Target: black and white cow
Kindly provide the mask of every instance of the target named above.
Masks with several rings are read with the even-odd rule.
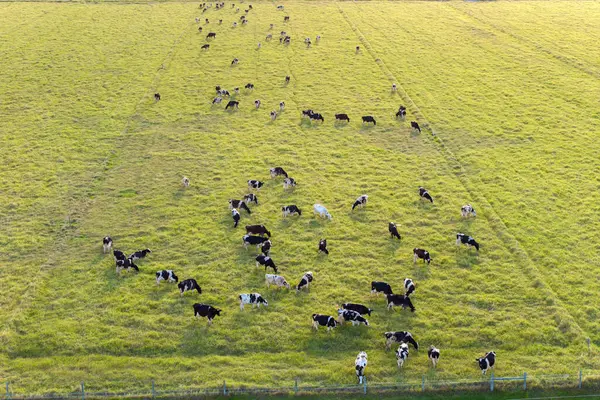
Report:
[[[174,270],[162,270],[156,272],[156,281],[157,285],[163,280],[169,282],[178,282],[178,278],[173,271]]]
[[[404,280],[404,284],[405,294],[407,297],[414,292],[416,288],[414,283],[412,280],[412,279],[407,278],[405,279]]]
[[[193,304],[194,314],[196,318],[205,317],[208,319],[208,323],[209,327],[212,323],[212,321],[216,316],[220,316],[221,310],[214,307],[210,305],[199,303]]]
[[[257,180],[249,180],[247,181],[249,189],[255,189],[260,190],[260,189],[264,184],[265,183]]]
[[[261,251],[265,256],[269,256],[270,251],[272,244],[273,243],[270,240],[264,241],[261,246]]]
[[[363,116],[362,118],[362,122],[365,123],[374,123],[372,124],[376,125],[376,121],[373,116]]]
[[[244,196],[243,200],[245,203],[249,203],[254,202],[256,206],[257,204],[258,206],[258,199],[256,195],[252,193],[249,193]]]
[[[367,202],[368,198],[368,195],[362,195],[358,197],[353,204],[352,209],[353,210],[357,207],[361,208],[365,206]]]
[[[416,121],[411,121],[411,128],[415,131],[419,131],[417,132],[421,133],[421,129],[419,125]]]
[[[303,275],[299,283],[296,287],[296,293],[302,289],[306,288],[308,290],[310,283],[314,280],[312,272],[309,271]]]
[[[367,353],[363,351],[358,354],[355,361],[355,366],[356,374],[358,378],[360,384],[364,383],[363,382],[364,376],[364,372],[367,365]]]
[[[325,239],[321,239],[319,242],[318,252],[322,252],[328,255],[329,253],[328,249],[327,248],[327,240]]]
[[[240,302],[240,310],[244,310],[244,305],[247,304],[251,304],[253,309],[256,305],[259,309],[262,303],[265,307],[269,305],[268,304],[267,300],[262,297],[263,296],[258,293],[252,293],[248,294],[240,294],[238,298],[239,298]]]
[[[159,93],[155,93],[154,95],[155,101],[160,101],[161,97]]]
[[[254,84],[250,83],[249,83],[245,85],[245,89],[252,90],[254,89]]]
[[[386,295],[394,293],[393,292],[391,286],[385,282],[377,281],[372,281],[371,284],[371,293],[378,293],[376,294],[382,293]]]
[[[227,105],[226,104],[225,110],[229,109],[231,106],[232,110],[234,108],[238,109],[239,107],[239,101],[231,100],[230,100]]]
[[[116,250],[113,250],[113,256],[114,254],[115,261],[121,260],[125,260],[127,258],[125,254],[125,253],[121,252],[123,251],[118,250],[114,249]]]
[[[359,53],[360,51],[360,46],[356,46],[356,53]]]
[[[187,279],[183,281],[178,283],[178,287],[180,291],[180,295],[183,296],[184,292],[189,291],[196,290],[200,294],[203,292],[195,279]]]
[[[277,117],[277,112],[273,110],[273,111],[270,112],[270,118],[273,122]]]
[[[345,322],[351,322],[353,326],[363,324],[366,326],[369,326],[369,322],[359,313],[355,311],[351,310],[343,309],[338,309],[338,324],[342,324]]]
[[[324,117],[319,113],[313,113],[309,115],[309,119],[312,121],[315,121],[319,120],[324,123]]]
[[[284,18],[284,22],[288,22],[290,19],[290,17],[289,16],[285,16]]]
[[[275,167],[270,169],[270,174],[271,178],[274,178],[279,176],[283,176],[287,179],[288,175],[286,171],[281,167]]]
[[[130,255],[131,256],[127,257],[133,261],[140,259],[145,258],[147,254],[152,253],[150,249],[146,249],[139,251],[137,251]]]
[[[405,343],[401,343],[397,351],[396,350],[397,364],[399,368],[401,368],[408,357],[409,351],[408,345]]]
[[[133,263],[132,259],[126,258],[128,259],[120,259],[116,260],[116,273],[119,274],[122,269],[133,269],[139,272],[139,267]]]
[[[405,107],[401,105],[399,108],[398,112],[396,113],[396,117],[401,117],[399,118],[404,119],[406,115],[406,107]]]
[[[429,264],[432,260],[428,251],[419,248],[415,248],[413,249],[414,259],[414,263],[416,263],[418,258],[423,260],[423,262]]]
[[[401,237],[397,229],[397,227],[395,223],[393,222],[389,222],[388,229],[392,239],[393,238],[395,237],[399,239],[397,240],[401,240]]]
[[[272,236],[271,235],[270,231],[263,225],[247,225],[245,228],[247,233],[250,234],[261,235],[265,235],[268,237]]]
[[[220,104],[222,101],[222,97],[218,96],[213,99],[212,104]]]
[[[412,313],[416,310],[412,303],[408,295],[391,294],[387,294],[386,299],[388,304],[387,307],[388,310],[393,310],[393,306],[400,306],[404,309],[407,307],[409,307]]]
[[[295,187],[297,183],[296,182],[293,178],[287,177],[285,177],[283,183],[283,188],[286,189],[290,188],[291,187]]]
[[[341,305],[343,309],[349,310],[357,312],[362,315],[368,314],[367,315],[371,316],[371,314],[372,310],[365,306],[360,304],[352,303],[345,303]]]
[[[483,375],[485,375],[488,369],[493,369],[494,365],[495,365],[496,353],[493,351],[486,353],[484,357],[476,359],[478,363]]]
[[[238,58],[234,58],[231,63],[231,65],[237,65],[239,63],[239,59]],[[236,24],[235,21],[234,24]]]
[[[205,44],[201,46],[201,49],[204,50],[208,50],[210,48],[210,44]]]
[[[285,79],[285,84],[289,84],[291,78],[289,77],[291,76],[286,76]]]
[[[301,210],[295,205],[291,205],[287,206],[283,206],[282,209],[282,215],[284,218],[288,216],[288,215],[299,214],[297,215],[301,216]]]
[[[264,266],[266,272],[267,267],[269,267],[273,269],[276,274],[278,271],[278,269],[275,264],[271,257],[267,256],[260,254],[262,255],[259,255],[255,258],[256,262],[256,268],[260,265]]]
[[[292,289],[291,288],[290,284],[286,281],[284,277],[278,275],[270,274],[265,274],[265,282],[269,288],[272,284],[278,287],[284,287],[288,289]]]
[[[241,218],[240,214],[235,208],[231,210],[232,216],[234,223],[234,227],[235,229],[238,225]]]
[[[469,204],[468,204],[461,207],[461,213],[462,217],[466,217],[471,216],[476,217],[476,212],[473,207]]]
[[[229,209],[231,210],[239,208],[242,209],[246,210],[251,215],[251,211],[247,205],[246,206],[245,200],[241,200],[231,199],[229,201]]]
[[[279,104],[279,106],[280,112],[284,111],[285,107],[285,102],[283,101],[282,100]]]
[[[307,110],[302,110],[302,118],[304,118],[305,117],[310,118],[310,116],[314,113],[313,110],[309,109]]]
[[[428,351],[428,357],[431,362],[432,362],[433,368],[436,368],[437,364],[439,361],[440,355],[440,351],[435,346],[431,345]]]
[[[269,240],[268,238],[260,236],[256,236],[250,235],[247,234],[242,237],[244,247],[247,249],[248,245],[256,245],[257,249],[265,242]]]
[[[386,339],[386,349],[390,349],[392,343],[396,342],[397,343],[409,343],[413,345],[416,351],[419,347],[418,342],[416,342],[411,333],[406,331],[399,331],[393,332],[385,332],[384,335]]]
[[[462,233],[457,233],[456,238],[456,244],[457,246],[461,244],[461,243],[466,245],[469,247],[475,247],[477,252],[479,251],[479,247],[480,247],[479,243],[472,237]]]
[[[335,117],[336,121],[345,121],[349,123],[350,121],[350,119],[348,115],[344,113],[339,113],[341,114],[335,114]]]
[[[315,330],[318,330],[318,326],[322,326],[327,327],[328,332],[332,329],[336,328],[338,324],[334,317],[326,315],[320,314],[313,314],[312,317],[313,322],[312,325]]]
[[[422,187],[419,187],[419,195],[421,199],[425,199],[428,200],[432,203],[433,203],[433,199],[426,189]]]
[[[397,85],[394,83],[392,86],[392,92],[396,92],[397,90]]]
[[[218,94],[223,96],[224,97],[230,97],[230,94],[228,90],[222,89]]]
[[[105,253],[109,252],[112,247],[113,241],[111,237],[109,236],[107,236],[103,238],[103,253]]]
[[[189,187],[190,183],[190,182],[189,178],[188,178],[184,176],[182,179],[182,183],[185,188]]]
[[[261,102],[259,99],[256,99],[254,102],[255,108],[258,109],[260,108]]]

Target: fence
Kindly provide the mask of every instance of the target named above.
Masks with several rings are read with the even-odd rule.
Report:
[[[179,390],[159,390],[153,381],[146,383],[147,388],[133,391],[115,392],[94,392],[86,391],[85,383],[81,382],[77,391],[62,393],[23,394],[9,382],[5,383],[5,400],[75,398],[83,400],[101,398],[155,398],[205,396],[258,395],[293,395],[316,394],[362,394],[392,392],[403,393],[456,391],[478,392],[499,390],[504,391],[526,391],[533,388],[544,389],[591,389],[600,387],[600,372],[586,373],[580,370],[574,374],[529,376],[526,372],[519,376],[509,377],[495,377],[493,373],[488,377],[468,380],[442,380],[423,376],[421,380],[405,381],[397,383],[368,383],[365,378],[363,385],[345,385],[315,386],[301,385],[297,378],[289,386],[254,388],[228,386],[226,382],[217,387],[183,389]]]

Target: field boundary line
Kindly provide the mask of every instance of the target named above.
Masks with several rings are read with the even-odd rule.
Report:
[[[545,276],[535,265],[516,237],[511,233],[504,221],[489,202],[485,196],[474,189],[470,180],[478,178],[468,178],[466,170],[456,155],[446,146],[441,138],[437,135],[434,128],[389,69],[379,57],[364,35],[352,21],[345,11],[336,3],[339,10],[347,23],[357,36],[370,55],[386,76],[397,85],[397,90],[400,96],[406,103],[408,108],[422,125],[422,130],[429,130],[433,136],[432,142],[434,146],[444,158],[449,169],[458,180],[473,200],[479,204],[479,208],[484,210],[483,214],[496,235],[504,244],[508,250],[525,263],[521,268],[532,281],[540,284],[539,289],[544,291],[559,307],[563,312],[562,314],[556,309],[552,312],[562,320],[556,323],[557,327],[564,321],[568,322],[578,334],[584,338],[589,337],[577,321],[563,304],[557,294],[545,280]]]

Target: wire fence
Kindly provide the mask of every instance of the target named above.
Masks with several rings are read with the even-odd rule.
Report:
[[[276,387],[264,387],[228,386],[226,381],[215,387],[181,389],[177,390],[163,390],[155,385],[154,381],[139,385],[136,389],[123,391],[87,391],[85,382],[81,382],[78,390],[64,393],[22,393],[18,387],[9,382],[5,383],[5,400],[36,399],[56,399],[77,398],[82,400],[104,398],[162,398],[207,397],[245,395],[297,395],[320,394],[363,394],[386,393],[450,392],[457,391],[471,392],[498,391],[507,391],[522,392],[532,389],[583,389],[588,390],[600,388],[600,371],[586,373],[581,370],[573,374],[551,375],[537,375],[531,376],[526,373],[522,375],[510,377],[496,377],[493,373],[487,377],[479,379],[445,380],[424,376],[419,380],[409,380],[397,383],[384,383],[368,382],[366,378],[363,384],[343,385],[302,385],[297,378],[289,384]]]

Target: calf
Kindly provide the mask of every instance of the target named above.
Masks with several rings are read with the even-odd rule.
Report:
[[[113,241],[111,237],[107,236],[103,238],[103,253],[107,253],[112,247]]]
[[[263,225],[247,225],[245,228],[247,233],[249,234],[262,235],[266,235],[270,238],[271,234],[269,230]]]
[[[461,207],[461,216],[464,217],[472,216],[474,217],[476,216],[476,212],[473,207],[469,204],[468,204]]]
[[[208,33],[208,34],[206,38],[208,39],[212,38],[216,38],[216,33],[212,32]]]
[[[344,303],[343,305],[342,303],[342,308],[346,310],[349,310],[357,312],[362,315],[368,314],[367,315],[371,316],[371,314],[372,310],[365,306],[360,304],[350,303]]]
[[[478,243],[473,237],[466,235],[462,233],[457,233],[456,238],[456,243],[457,247],[461,243],[466,245],[470,248],[471,246],[475,247],[478,253],[480,245]]]
[[[288,175],[285,170],[281,167],[274,167],[276,168],[271,168],[270,171],[271,178],[274,178],[278,176],[283,176],[287,178],[288,176]]]
[[[421,187],[419,187],[419,195],[421,199],[425,199],[431,201],[429,202],[433,203],[433,199],[432,197],[425,188]]]
[[[402,343],[396,352],[397,362],[398,367],[401,368],[408,357],[409,351],[408,345],[406,343]]]
[[[159,93],[155,93],[154,95],[155,101],[160,101],[161,97]]]
[[[280,112],[284,111],[285,107],[285,104],[282,100],[279,105]]]
[[[226,110],[230,108],[234,108],[238,109],[239,107],[239,101],[231,100],[230,100],[226,106],[225,109]]]
[[[238,208],[246,210],[249,213],[247,214],[251,214],[251,211],[247,205],[246,206],[245,200],[240,200],[230,199],[229,202],[229,209],[232,210]]]
[[[353,210],[357,207],[361,208],[365,206],[367,202],[368,198],[368,195],[360,195],[353,204],[352,209]]]
[[[418,123],[414,121],[411,121],[411,128],[415,131],[419,131],[417,132],[421,133],[421,129]]]
[[[350,119],[348,115],[343,113],[339,113],[341,114],[335,114],[335,117],[336,121],[347,121],[349,124],[350,120]]]
[[[162,270],[156,272],[156,281],[157,285],[160,284],[160,281],[164,280],[168,282],[178,282],[178,278],[173,271],[174,270]]]
[[[137,251],[130,255],[128,258],[133,261],[140,259],[145,258],[147,254],[151,253],[151,250],[149,249],[144,249],[146,250],[138,251]]]
[[[283,183],[283,188],[286,189],[291,188],[289,187],[294,187],[296,186],[296,182],[293,178],[287,177],[285,177]]]
[[[184,176],[182,180],[182,182],[183,186],[187,188],[188,186],[189,188],[190,182],[189,178],[188,178]]]
[[[221,310],[214,307],[210,305],[199,303],[193,305],[194,312],[194,316],[198,318],[201,317],[205,317],[208,319],[208,323],[209,327],[212,323],[212,321],[216,316],[220,316]]]
[[[243,244],[246,249],[248,245],[256,245],[258,250],[258,248],[265,242],[269,239],[261,236],[256,236],[248,235],[248,234],[243,236]]]
[[[253,293],[249,294],[240,294],[238,298],[239,298],[240,302],[240,310],[244,310],[244,305],[247,304],[251,304],[253,309],[256,305],[259,309],[262,303],[265,307],[269,305],[268,304],[267,300],[262,297],[263,296],[258,293]]]
[[[415,285],[412,279],[407,278],[405,279],[404,280],[404,284],[405,294],[407,297],[415,291]]]
[[[386,299],[388,304],[387,307],[388,310],[393,310],[393,306],[400,306],[404,309],[408,306],[413,313],[415,309],[410,299],[407,295],[387,294]]]
[[[371,284],[371,294],[375,293],[377,294],[382,293],[386,295],[394,293],[392,291],[392,290],[391,286],[385,282],[377,281],[372,281]]]
[[[396,113],[396,117],[400,117],[400,118],[404,119],[406,115],[406,107],[405,107],[401,105],[399,108],[398,112]]]
[[[255,189],[260,190],[260,189],[264,184],[265,183],[257,180],[249,180],[247,181],[249,189]]]
[[[367,364],[367,353],[363,351],[358,354],[356,358],[355,363],[356,374],[358,378],[359,382],[359,384],[363,384],[365,366],[366,368]]]
[[[268,287],[272,284],[278,287],[284,287],[288,289],[292,289],[290,285],[282,276],[270,274],[265,274],[265,280]]]
[[[483,375],[485,375],[488,369],[492,369],[494,367],[495,363],[496,353],[493,351],[486,353],[484,357],[476,359],[478,363]]]
[[[257,99],[257,100],[254,101],[255,108],[258,109],[260,108],[261,102],[261,101]]]
[[[393,222],[389,222],[388,229],[392,238],[396,237],[399,240],[401,240],[401,237],[397,229],[397,227],[395,223]]]
[[[270,118],[273,122],[277,117],[277,112],[273,110],[273,111],[270,112]]]
[[[291,205],[287,206],[283,206],[282,209],[282,214],[284,218],[288,216],[289,215],[298,214],[300,217],[301,213],[301,210],[295,205]]]
[[[328,332],[332,329],[336,328],[338,324],[334,317],[326,315],[318,314],[313,314],[312,316],[313,324],[312,324],[314,329],[318,331],[318,326],[322,326],[327,327]]]
[[[415,341],[411,333],[406,331],[398,331],[396,332],[385,332],[384,335],[386,339],[386,349],[390,349],[392,343],[396,342],[397,343],[409,343],[413,345],[416,351],[419,347],[418,342]]]
[[[268,256],[263,255],[259,255],[255,258],[256,262],[256,267],[260,266],[258,265],[263,265],[266,271],[267,267],[269,267],[273,269],[275,273],[279,272],[275,264],[272,259]]]
[[[236,228],[237,227],[239,222],[241,218],[240,214],[234,207],[231,211],[233,220],[234,222],[234,228]]]
[[[203,292],[195,279],[187,279],[183,281],[178,283],[178,287],[180,291],[180,295],[183,296],[184,292],[189,291],[196,290],[200,294]]]
[[[432,345],[431,345],[428,351],[428,357],[431,362],[432,362],[433,368],[436,368],[436,366],[439,361],[440,356],[440,352],[437,348]]]
[[[343,322],[351,322],[353,326],[363,324],[368,327],[369,325],[368,321],[359,313],[355,311],[351,310],[343,309],[338,309],[338,323],[343,325]]]
[[[308,291],[309,285],[313,280],[313,276],[312,272],[306,272],[302,277],[299,283],[296,287],[296,292],[297,292],[302,289],[306,288]]]
[[[246,194],[243,199],[245,203],[249,203],[254,202],[256,206],[257,204],[258,206],[258,199],[256,195],[252,193],[248,194]]]
[[[321,252],[325,253],[327,256],[329,253],[329,252],[327,248],[327,240],[325,239],[321,239],[319,242],[318,251]]]
[[[139,272],[139,267],[133,263],[132,259],[126,258],[128,259],[120,259],[116,260],[116,273],[119,274],[122,269],[133,269]]]
[[[270,240],[266,240],[268,241],[263,242],[261,246],[261,251],[265,256],[269,256],[270,251],[272,244]]]
[[[427,262],[427,264],[430,264],[431,260],[432,260],[428,251],[419,248],[415,248],[413,249],[414,259],[414,263],[416,263],[417,259],[423,259],[423,262]]]
[[[245,85],[245,89],[252,90],[254,89],[254,84],[250,83],[249,83]]]
[[[376,124],[376,120],[371,116],[363,116],[362,119],[363,123],[368,123],[372,122],[375,126]]]
[[[309,115],[309,119],[312,121],[315,121],[320,120],[323,124],[324,122],[324,118],[321,114],[317,113],[313,113]]]
[[[201,46],[201,49],[204,50],[208,50],[210,47],[210,45],[208,44],[203,44],[205,45]]]
[[[316,204],[313,206],[314,212],[314,213],[319,215],[321,217],[326,217],[330,220],[332,220],[332,216],[324,206],[320,204]]]

